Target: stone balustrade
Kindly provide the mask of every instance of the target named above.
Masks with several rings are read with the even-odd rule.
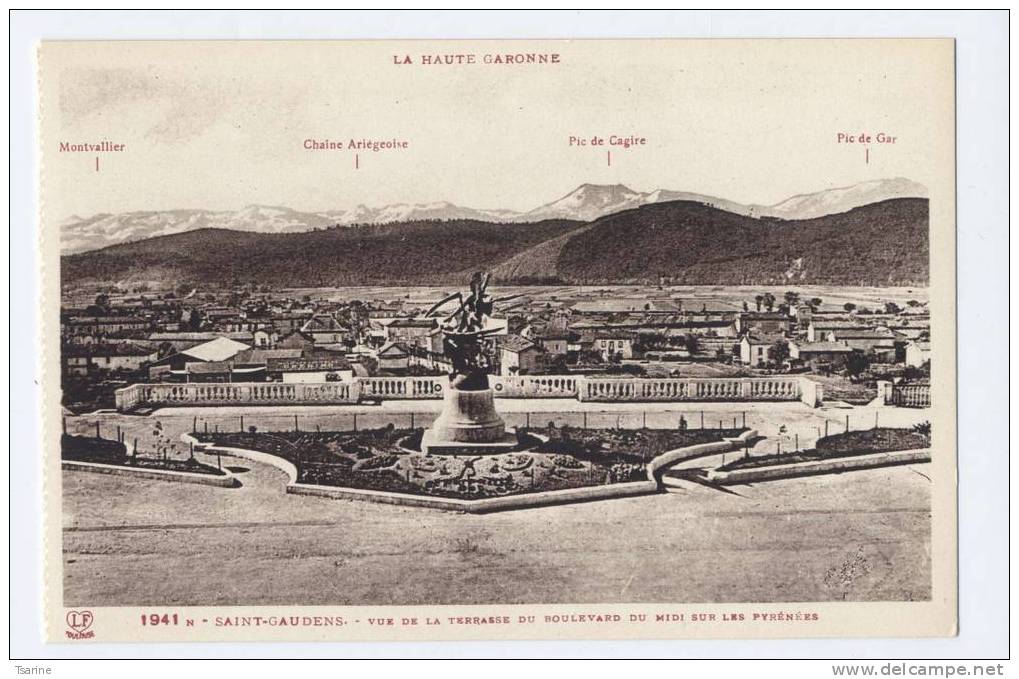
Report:
[[[177,405],[292,405],[357,403],[360,399],[360,384],[354,382],[286,383],[265,382],[261,383],[240,383],[138,384],[116,390],[116,405],[118,410],[125,411],[143,404],[168,406]]]
[[[780,376],[753,378],[604,378],[567,375],[543,375],[539,376],[492,376],[490,382],[496,398],[559,398],[598,402],[745,401],[802,401],[813,407],[821,403],[821,387],[802,376]],[[128,411],[143,405],[169,406],[174,405],[286,405],[351,404],[364,401],[418,399],[441,399],[448,388],[447,377],[420,376],[416,377],[380,377],[356,378],[349,382],[297,383],[262,382],[258,383],[161,383],[133,385],[116,390],[116,406],[119,411]]]
[[[378,399],[441,399],[448,385],[448,379],[444,377],[426,377],[378,377],[358,378],[354,381],[361,385],[361,398],[369,400]]]
[[[802,396],[801,377],[768,377],[764,378],[679,378],[657,379],[638,378],[626,379],[585,378],[579,400],[589,401],[765,401],[800,400]]]
[[[927,408],[931,406],[930,384],[914,384],[912,385],[894,385],[892,388],[892,394],[891,403],[896,406],[918,408]]]
[[[575,376],[563,375],[545,375],[541,376],[491,376],[489,381],[496,398],[579,398],[579,385],[584,378]]]

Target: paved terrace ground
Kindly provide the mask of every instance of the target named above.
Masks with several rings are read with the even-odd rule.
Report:
[[[242,489],[222,489],[65,471],[65,605],[419,604],[791,601],[924,599],[930,596],[930,483],[926,466],[898,467],[737,487],[730,493],[690,483],[670,494],[484,515],[469,515],[283,494],[286,477],[274,468],[230,458],[230,467],[245,469]]]
[[[467,515],[284,494],[286,477],[276,469],[237,458],[224,458],[224,464],[241,471],[242,488],[222,489],[68,471],[63,473],[65,605],[224,604],[411,604],[784,601],[925,599],[930,597],[930,465],[906,466],[772,482],[720,490],[684,481],[669,494],[485,515]],[[163,409],[147,417],[102,414],[100,425],[109,436],[118,424],[133,435],[145,436],[156,419],[175,432],[190,429],[194,417],[227,426],[245,413],[245,423],[297,416],[303,427],[358,415],[360,427],[415,416],[418,425],[439,407],[439,402],[395,401],[376,406],[253,409],[209,408]],[[779,436],[786,446],[797,433],[806,439],[827,421],[834,432],[849,414],[853,429],[868,426],[877,411],[882,426],[904,426],[930,417],[926,411],[878,408],[809,408],[800,403],[704,404],[706,420],[747,416],[747,423],[768,437],[756,449],[773,453]],[[649,426],[669,426],[682,413],[698,427],[700,404],[580,404],[574,401],[501,400],[498,407],[512,425],[528,411],[572,423],[587,408],[590,427],[620,418],[621,426],[641,426],[646,411]],[[94,431],[94,417],[69,419],[68,430]]]

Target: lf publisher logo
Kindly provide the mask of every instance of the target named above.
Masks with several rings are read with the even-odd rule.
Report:
[[[67,637],[73,639],[85,639],[94,637],[95,633],[89,629],[94,621],[94,616],[92,612],[87,610],[81,611],[77,611],[71,610],[66,615],[66,622],[69,629],[66,633]]]

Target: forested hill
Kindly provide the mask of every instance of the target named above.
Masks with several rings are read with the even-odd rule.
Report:
[[[513,224],[467,220],[407,222],[382,226],[341,227],[297,233],[266,234],[206,228],[62,257],[63,283],[146,281],[227,285],[253,283],[282,287],[381,284],[445,284],[461,282],[471,270],[492,269],[500,282],[596,283],[657,282],[662,275],[679,284],[757,284],[926,285],[928,278],[928,200],[920,198],[901,198],[871,204],[838,214],[798,221],[752,218],[687,201],[652,204],[610,215],[588,223],[566,220]]]

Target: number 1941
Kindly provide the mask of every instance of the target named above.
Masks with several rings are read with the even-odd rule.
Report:
[[[142,614],[141,619],[141,624],[144,626],[175,625],[179,624],[177,613],[171,614],[164,614],[153,613],[149,614]]]

